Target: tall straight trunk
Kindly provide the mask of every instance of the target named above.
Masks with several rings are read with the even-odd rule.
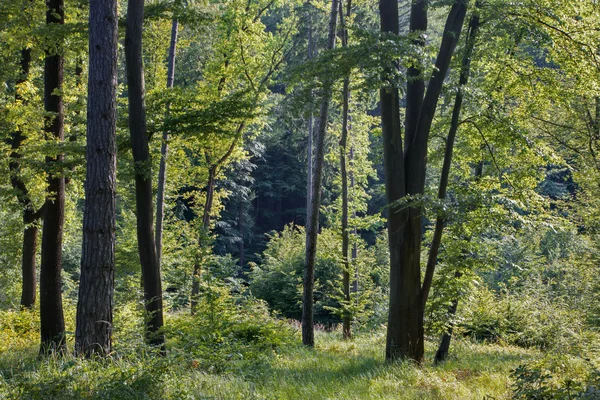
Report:
[[[75,342],[75,353],[87,356],[94,354],[104,355],[111,352],[115,258],[116,204],[116,117],[118,25],[117,0],[92,0],[90,4],[89,17],[89,58],[87,120],[87,126],[85,200],[80,284],[77,308]]]
[[[24,227],[22,249],[22,288],[20,305],[24,308],[31,308],[35,305],[37,280],[36,277],[36,261],[37,239],[38,228],[37,223],[40,217],[40,213],[36,211],[30,196],[26,185],[21,176],[20,149],[23,142],[26,138],[24,134],[18,129],[11,136],[7,143],[11,146],[9,166],[11,184],[16,193],[17,200],[22,208],[22,216]],[[21,50],[20,71],[20,75],[17,81],[17,87],[28,80],[31,58],[31,51],[28,47]],[[23,101],[17,88],[15,99],[18,101]]]
[[[309,230],[310,217],[311,213],[311,208],[313,193],[313,166],[314,168],[313,156],[314,118],[312,109],[313,93],[311,89],[310,96],[310,102],[311,108],[307,123],[308,132],[307,151],[307,190],[306,213],[306,229]],[[308,60],[312,60],[314,58],[315,46],[312,29],[312,18],[309,16],[308,39]]]
[[[349,116],[350,78],[348,74],[344,79],[343,86],[343,91],[342,132],[340,142],[340,166],[342,185],[342,258],[343,268],[342,275],[344,300],[347,307],[350,303],[350,279],[351,269],[349,249],[349,237],[348,214],[349,207],[347,162],[346,158],[349,126]],[[348,47],[348,31],[345,23],[343,5],[341,0],[339,6],[342,46]],[[351,315],[346,311],[343,315],[343,336],[346,340],[351,337]],[[349,0],[347,6],[347,12],[346,17],[350,17],[351,1]]]
[[[40,353],[45,354],[49,352],[62,352],[66,351],[65,330],[62,302],[62,283],[61,279],[62,259],[62,245],[64,218],[65,192],[65,179],[60,169],[64,158],[63,154],[46,157],[46,164],[49,170],[47,180],[47,195],[44,207],[44,221],[42,235],[40,281],[40,325],[41,340]],[[45,111],[51,114],[46,117],[45,126],[46,139],[62,142],[64,138],[64,124],[63,105],[61,92],[63,81],[63,58],[59,49],[54,53],[46,53],[44,69],[44,99]],[[47,0],[46,25],[64,24],[64,5],[63,0]]]
[[[438,199],[445,200],[446,196],[454,145],[459,123],[460,114],[463,100],[463,88],[468,82],[469,78],[470,64],[476,35],[479,28],[480,20],[476,10],[470,21],[466,41],[465,50],[463,54],[459,83],[455,99],[449,132],[447,138],[444,158],[438,193]],[[444,227],[446,223],[446,216],[439,214],[437,218],[427,263],[422,292],[422,308],[424,309],[427,301],[435,270]]]
[[[238,244],[239,257],[239,261],[240,271],[238,275],[241,277],[243,276],[243,270],[245,263],[245,248],[244,244],[245,228],[244,218],[245,210],[245,205],[244,200],[242,195],[239,195],[238,198],[238,229],[240,237],[240,240]]]
[[[313,181],[312,200],[310,210],[310,217],[307,224],[306,239],[306,257],[303,281],[302,343],[313,348],[314,344],[313,307],[314,301],[313,297],[314,287],[314,273],[316,260],[318,225],[319,213],[321,194],[321,186],[324,160],[325,144],[325,139],[327,127],[329,104],[331,96],[333,81],[327,76],[324,82],[320,109],[319,122],[317,134],[316,152]],[[330,50],[335,47],[338,3],[339,0],[332,0],[327,47]]]
[[[448,15],[434,70],[429,80],[428,89],[424,92],[425,83],[421,66],[412,66],[407,72],[407,88],[404,150],[402,145],[399,110],[399,100],[397,88],[383,87],[381,91],[382,121],[384,144],[384,166],[386,174],[386,190],[388,205],[388,230],[390,253],[390,300],[385,357],[389,360],[400,358],[409,358],[418,362],[422,361],[424,352],[424,337],[420,258],[422,234],[422,211],[420,206],[397,207],[397,201],[408,195],[421,196],[424,191],[428,137],[445,77],[461,31],[467,7],[466,0],[455,0]],[[397,1],[380,0],[381,28],[383,32],[399,33]],[[416,0],[411,6],[410,32],[421,32],[427,28],[427,0]]]
[[[358,293],[359,288],[358,279],[359,279],[358,266],[355,262],[357,258],[358,254],[357,241],[356,242],[357,234],[357,229],[354,225],[353,232],[353,236],[355,239],[352,246],[352,259],[355,266],[354,271],[354,277],[351,288],[351,293]],[[355,185],[354,174],[354,148],[355,147],[351,146],[349,155],[350,159],[350,171],[349,175],[350,181],[350,190],[352,191]],[[356,211],[353,207],[353,218],[356,219]],[[350,123],[350,117],[349,120]]]
[[[125,46],[125,54],[128,92],[130,137],[135,167],[136,207],[138,248],[142,270],[142,276],[144,291],[145,307],[147,314],[145,334],[149,344],[160,347],[163,352],[165,339],[161,329],[163,325],[163,306],[160,268],[157,256],[153,228],[153,209],[151,169],[151,159],[149,150],[145,108],[145,86],[142,53],[142,30],[144,10],[144,0],[128,0],[126,23]]]
[[[167,169],[168,147],[169,135],[166,129],[162,135],[161,156],[157,188],[156,211],[156,221],[155,240],[157,251],[157,255],[159,266],[162,258],[162,236],[164,216],[164,206],[165,190],[167,175]],[[178,18],[173,18],[172,23],[171,36],[168,59],[167,78],[167,89],[173,88],[174,82],[175,60],[178,35]],[[167,113],[169,108],[167,105]]]

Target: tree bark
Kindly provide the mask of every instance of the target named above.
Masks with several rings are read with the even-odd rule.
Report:
[[[65,329],[62,302],[62,283],[61,279],[62,259],[62,243],[64,219],[65,191],[65,179],[61,170],[64,154],[46,157],[46,164],[48,168],[47,187],[47,194],[44,206],[44,219],[41,250],[40,289],[40,325],[41,339],[40,354],[46,354],[50,352],[57,352],[61,353],[66,350]],[[52,114],[46,117],[45,126],[46,139],[62,142],[64,138],[64,124],[63,105],[61,92],[63,81],[63,57],[60,49],[54,53],[46,53],[44,69],[44,99],[45,111]],[[64,24],[64,5],[63,0],[46,0],[46,25]]]
[[[125,52],[129,105],[129,125],[135,172],[137,232],[138,246],[142,271],[145,305],[148,316],[146,323],[146,338],[149,344],[159,347],[161,351],[165,351],[165,339],[161,329],[163,325],[163,306],[160,268],[157,256],[153,228],[153,209],[151,169],[151,160],[149,150],[144,99],[145,95],[145,89],[142,50],[142,30],[144,10],[144,0],[128,0],[126,23]]]
[[[89,63],[87,117],[86,171],[81,272],[76,320],[75,353],[88,357],[94,354],[105,355],[111,352],[115,258],[116,204],[116,117],[118,25],[117,0],[92,0],[90,4],[89,17]]]
[[[351,269],[349,249],[349,238],[348,213],[349,207],[347,161],[346,159],[349,128],[349,117],[350,77],[348,74],[344,79],[343,85],[342,126],[342,132],[340,142],[340,166],[342,186],[342,253],[342,260],[343,266],[342,274],[344,301],[348,307],[351,301],[350,294],[350,277]],[[345,23],[343,5],[341,0],[339,6],[342,46],[347,48],[348,44],[348,31]],[[350,313],[346,311],[343,315],[343,337],[348,340],[351,336],[351,317]],[[347,6],[347,17],[350,17],[351,1],[349,0]]]
[[[311,108],[307,123],[308,132],[307,149],[307,190],[306,213],[306,230],[309,230],[310,217],[311,213],[311,208],[313,193],[313,166],[314,168],[313,155],[314,119],[312,107],[313,99],[313,93],[311,89],[310,96],[310,104]],[[315,46],[312,29],[312,16],[309,16],[308,37],[308,60],[312,60],[314,58]],[[307,241],[306,245],[308,245]]]
[[[469,78],[470,64],[475,41],[480,22],[477,10],[471,18],[469,25],[461,67],[459,82],[454,104],[450,128],[447,139],[443,164],[438,193],[438,198],[443,201],[446,197],[447,189],[455,139],[459,124],[459,120],[463,99],[463,88],[468,82]],[[437,217],[432,241],[429,253],[422,290],[422,307],[424,310],[427,301],[435,270],[444,227],[446,223],[446,217],[440,214]]]
[[[325,78],[321,103],[317,136],[316,152],[313,181],[313,194],[310,211],[310,217],[307,225],[306,238],[306,261],[303,280],[303,301],[302,324],[302,338],[303,344],[312,347],[314,346],[313,307],[314,301],[313,297],[314,287],[314,272],[316,260],[318,225],[319,213],[321,194],[321,186],[323,169],[325,146],[325,140],[328,118],[328,111],[332,88],[332,80],[328,77]],[[330,50],[335,47],[338,3],[339,0],[332,0],[327,48]]]
[[[11,136],[7,143],[11,146],[9,166],[11,185],[15,191],[17,199],[22,209],[22,215],[24,226],[22,249],[22,288],[20,304],[22,308],[31,308],[35,305],[37,280],[36,273],[36,260],[37,238],[38,229],[37,224],[41,214],[35,210],[28,190],[25,183],[21,177],[21,166],[20,161],[21,155],[19,151],[23,142],[27,138],[20,130],[16,130]],[[17,87],[28,80],[31,58],[31,51],[28,47],[21,50],[20,70],[21,74],[17,80]],[[14,99],[24,101],[21,97],[18,88]]]
[[[161,156],[157,189],[156,210],[156,224],[155,238],[158,262],[160,267],[162,256],[162,236],[164,216],[164,206],[165,190],[167,175],[167,169],[168,147],[169,135],[166,129],[162,135]],[[167,89],[173,88],[174,82],[175,60],[178,35],[178,19],[173,17],[172,24],[170,45],[168,58],[167,81]],[[169,107],[167,104],[167,114]]]
[[[467,8],[466,0],[455,0],[448,15],[434,70],[428,84],[427,91],[423,98],[424,81],[421,67],[413,66],[407,72],[406,125],[405,146],[403,151],[402,146],[399,112],[399,100],[397,88],[383,87],[381,91],[382,125],[384,144],[384,166],[386,174],[386,193],[389,206],[388,227],[390,254],[390,302],[386,346],[386,359],[408,358],[419,362],[423,360],[424,344],[423,311],[421,294],[420,257],[422,234],[422,215],[421,206],[398,207],[397,202],[407,195],[420,196],[424,191],[428,137],[439,97],[462,26]],[[383,32],[399,33],[398,10],[396,1],[380,0],[381,28]],[[427,28],[427,0],[418,0],[411,6],[410,32],[423,31]]]

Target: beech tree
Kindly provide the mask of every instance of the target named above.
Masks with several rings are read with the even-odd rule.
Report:
[[[325,138],[327,130],[329,104],[331,96],[333,81],[332,77],[326,77],[323,86],[318,124],[316,135],[316,151],[313,176],[312,203],[309,208],[310,215],[307,222],[306,239],[306,261],[303,280],[303,301],[302,324],[302,344],[312,347],[314,343],[313,308],[314,274],[316,258],[319,212],[321,195],[321,188],[325,148]],[[338,5],[338,0],[332,0],[330,16],[328,40],[327,49],[331,50],[335,47]]]
[[[86,173],[81,272],[77,311],[75,353],[89,356],[93,354],[108,354],[111,350],[115,257],[116,203],[116,113],[118,25],[117,1],[92,0],[90,4],[89,27],[89,70],[88,79]]]
[[[46,155],[47,179],[47,195],[43,210],[43,225],[41,251],[40,286],[40,316],[41,342],[40,353],[55,352],[62,352],[66,350],[65,329],[62,302],[62,282],[61,278],[62,262],[62,249],[65,197],[65,182],[62,163],[64,159],[61,149],[56,149],[56,155]],[[61,91],[63,82],[63,60],[61,45],[57,49],[47,49],[44,66],[44,107],[47,114],[45,124],[46,140],[61,143],[64,139],[64,120],[62,95]],[[64,0],[46,0],[46,25],[64,24]]]
[[[144,14],[144,0],[128,0],[126,21],[125,52],[127,79],[130,139],[133,153],[136,195],[136,215],[138,248],[142,270],[145,307],[147,313],[146,332],[147,342],[164,350],[164,335],[161,331],[163,324],[163,310],[162,287],[160,269],[155,242],[153,224],[153,205],[151,163],[149,148],[149,139],[146,123],[144,71],[142,53],[142,30]]]
[[[420,262],[423,218],[421,206],[415,201],[410,201],[424,195],[428,140],[440,93],[460,34],[467,9],[467,0],[456,0],[452,4],[447,17],[440,48],[426,92],[423,66],[414,64],[407,69],[406,109],[404,147],[402,143],[402,128],[400,120],[400,99],[398,88],[385,81],[380,91],[386,193],[388,205],[388,234],[390,254],[390,297],[386,347],[386,359],[408,358],[418,361],[423,360],[424,348],[423,304],[427,301],[428,286],[421,287],[421,266]],[[415,39],[415,45],[422,46],[427,25],[428,0],[417,0],[411,5],[410,33],[419,37]],[[398,5],[396,1],[380,0],[381,32],[399,34]],[[410,200],[408,205],[400,204],[406,199]]]

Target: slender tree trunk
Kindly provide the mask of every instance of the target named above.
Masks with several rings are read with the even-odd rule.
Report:
[[[117,0],[92,0],[90,4],[89,17],[89,66],[88,83],[87,126],[85,200],[80,284],[77,309],[75,343],[75,353],[88,357],[94,354],[104,355],[111,352],[115,258],[116,204],[116,117],[118,25]]]
[[[357,241],[356,242],[357,234],[357,229],[354,225],[353,231],[353,235],[354,239],[352,247],[352,264],[355,265],[354,270],[354,277],[352,283],[351,289],[351,293],[358,293],[359,289],[359,282],[358,284],[359,275],[358,266],[355,262],[357,258],[358,254]],[[355,185],[354,176],[354,149],[352,145],[350,148],[349,160],[350,166],[349,179],[350,177],[350,190],[353,191]],[[356,219],[356,211],[353,206],[352,214],[354,219]],[[349,116],[349,130],[350,128],[350,122],[351,120]],[[358,304],[358,298],[357,301]]]
[[[243,196],[239,194],[238,199],[239,203],[238,214],[238,229],[240,237],[240,241],[238,245],[239,255],[239,261],[240,271],[238,275],[241,277],[243,276],[243,270],[245,263],[245,248],[244,244],[245,228],[244,217],[245,206]]]
[[[168,147],[169,135],[166,129],[162,135],[161,156],[157,189],[156,210],[156,223],[155,240],[156,244],[158,261],[160,266],[162,255],[162,237],[164,214],[164,206],[165,190],[167,175],[167,169]],[[174,84],[175,58],[178,35],[178,22],[177,18],[173,18],[172,23],[171,38],[168,59],[167,82],[167,89],[172,88]],[[169,108],[167,104],[167,113]]]
[[[343,91],[342,132],[340,142],[340,166],[342,185],[342,254],[343,269],[342,274],[344,301],[348,307],[350,303],[350,277],[351,269],[349,249],[349,239],[348,212],[349,208],[347,163],[346,159],[349,125],[349,116],[350,78],[349,75],[344,78],[343,87]],[[343,48],[348,46],[348,31],[345,23],[343,5],[341,0],[340,0],[339,7],[342,44]],[[346,340],[351,337],[351,316],[349,312],[344,312],[343,319],[343,336]],[[351,3],[349,0],[347,6],[347,17],[350,17]]]
[[[21,145],[26,138],[20,130],[16,130],[7,142],[11,147],[9,166],[11,184],[15,192],[18,201],[23,210],[22,214],[24,226],[22,249],[22,278],[21,307],[26,308],[31,308],[35,305],[37,280],[36,277],[36,261],[37,239],[38,228],[37,223],[41,214],[35,211],[29,192],[24,182],[21,177],[21,166],[20,161],[21,155],[19,152]],[[20,64],[21,74],[17,81],[17,87],[28,80],[31,58],[31,50],[25,47],[21,52],[21,59]],[[18,88],[15,97],[17,101],[25,101],[21,98]]]
[[[463,100],[463,88],[468,82],[469,77],[470,65],[474,43],[479,26],[479,16],[476,11],[470,20],[465,49],[463,56],[459,81],[459,86],[456,94],[451,121],[450,129],[447,138],[444,158],[438,193],[438,199],[445,200],[446,196],[454,145],[459,123],[460,114]],[[446,216],[439,214],[437,218],[427,263],[422,292],[422,308],[424,309],[427,301],[435,270],[444,227],[446,222]]]
[[[308,129],[307,158],[307,191],[306,214],[306,229],[308,232],[309,228],[313,191],[313,169],[314,165],[313,158],[313,144],[314,128],[313,124],[314,120],[312,108],[313,94],[311,89],[310,98],[311,108],[307,123]],[[313,37],[312,26],[312,17],[309,17],[308,38],[308,60],[312,60],[314,57],[314,49],[315,45]]]
[[[64,318],[62,304],[62,283],[61,279],[62,259],[62,244],[64,217],[65,193],[65,180],[61,170],[64,154],[46,157],[46,164],[48,168],[47,189],[47,195],[44,207],[44,218],[41,251],[40,294],[40,307],[41,341],[40,354],[45,354],[49,352],[62,352],[66,350]],[[63,59],[60,48],[56,53],[46,53],[44,69],[44,97],[45,111],[52,114],[47,117],[45,123],[45,133],[47,139],[62,142],[64,138],[64,124],[63,105],[61,92],[63,81]],[[64,24],[64,4],[62,0],[47,0],[46,25]]]
[[[216,173],[216,166],[209,167],[208,181],[206,187],[206,196],[203,213],[201,229],[198,239],[198,248],[201,254],[204,240],[209,235],[210,225],[210,214],[212,210]],[[197,307],[197,300],[199,295],[201,274],[201,258],[195,261],[192,279],[193,277],[191,296],[191,314],[194,315]]]
[[[163,324],[163,306],[160,268],[156,252],[156,245],[154,240],[153,221],[151,159],[149,150],[144,99],[145,93],[144,75],[142,53],[142,31],[144,8],[144,0],[128,0],[126,23],[125,51],[129,105],[129,125],[135,172],[137,232],[138,246],[142,271],[145,305],[148,316],[146,323],[146,338],[149,344],[159,347],[164,353],[164,335],[161,331]]]
[[[325,140],[328,117],[328,112],[333,82],[328,78],[325,79],[320,110],[319,122],[317,136],[315,166],[313,181],[312,199],[308,227],[306,233],[307,237],[306,256],[306,260],[303,282],[302,343],[313,348],[314,345],[313,307],[314,301],[313,297],[314,287],[314,272],[316,260],[318,225],[319,213],[321,194],[321,185],[323,169],[325,146]],[[329,28],[328,43],[327,48],[331,50],[335,47],[338,4],[338,0],[332,0]]]
[[[435,364],[438,364],[446,360],[449,353],[449,349],[453,332],[454,325],[455,324],[451,323],[447,331],[443,334],[437,351],[436,352],[434,359]],[[453,300],[452,304],[448,307],[448,314],[450,318],[454,317],[456,313],[458,304],[458,298]]]
[[[424,352],[424,337],[420,258],[422,234],[422,212],[420,206],[397,207],[397,201],[408,195],[421,196],[424,191],[428,137],[440,94],[463,23],[467,7],[466,0],[455,0],[448,15],[440,48],[432,75],[425,96],[423,75],[421,66],[412,66],[407,73],[406,122],[405,145],[403,150],[402,145],[399,111],[399,98],[397,89],[384,86],[381,90],[382,122],[384,145],[384,166],[386,174],[386,190],[388,205],[388,229],[390,253],[390,302],[386,346],[386,359],[408,358],[421,363]],[[380,0],[381,28],[383,32],[399,33],[397,2],[391,0]],[[410,32],[421,32],[427,28],[427,0],[417,0],[411,5]]]

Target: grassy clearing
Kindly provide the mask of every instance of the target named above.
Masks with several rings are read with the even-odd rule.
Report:
[[[239,338],[239,330],[232,330],[238,335],[229,340],[221,337],[214,341],[197,344],[198,351],[191,347],[192,341],[182,344],[180,339],[171,342],[171,352],[167,358],[157,357],[141,345],[130,343],[109,360],[82,360],[70,356],[41,361],[37,359],[37,343],[32,335],[27,343],[19,342],[17,346],[5,346],[0,353],[0,398],[17,399],[289,399],[509,399],[512,393],[510,371],[524,362],[538,359],[543,355],[536,351],[507,346],[475,344],[465,341],[454,342],[451,360],[441,366],[435,366],[429,361],[420,367],[407,363],[386,364],[383,358],[384,331],[361,335],[350,341],[342,341],[340,333],[317,332],[317,347],[312,350],[299,345],[298,334],[288,328],[290,341],[279,340],[275,346],[257,345],[256,338],[245,341]],[[207,364],[200,356],[211,351],[219,356]],[[427,343],[427,360],[431,361],[436,343]]]

